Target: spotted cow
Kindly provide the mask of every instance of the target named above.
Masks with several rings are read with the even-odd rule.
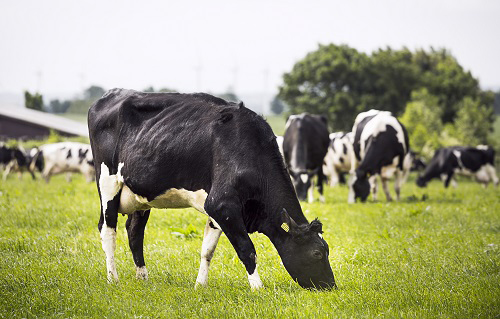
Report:
[[[456,181],[453,179],[455,174],[474,177],[477,182],[482,183],[485,188],[491,181],[497,187],[499,182],[494,165],[495,155],[495,151],[491,147],[484,145],[480,145],[476,147],[470,147],[456,146],[438,149],[424,171],[422,175],[418,178],[416,182],[419,187],[425,187],[429,181],[435,178],[440,178],[444,181],[444,185],[447,189],[451,181],[456,188]]]
[[[71,181],[71,173],[82,173],[88,182],[94,181],[95,173],[93,158],[91,148],[89,144],[74,142],[62,142],[58,143],[41,145],[33,158],[34,163],[40,167],[42,167],[42,176],[48,184],[52,175],[66,173],[67,182]]]
[[[297,195],[300,200],[305,200],[307,196],[310,203],[314,200],[313,195],[314,184],[313,179],[317,175],[317,185],[320,196],[320,201],[324,202],[323,191],[323,183],[325,178],[322,169],[325,156],[328,150],[329,140],[329,135],[327,127],[327,121],[325,117],[317,115],[311,115],[307,113],[297,115],[291,115],[288,119],[285,128],[283,147],[284,158],[294,185]]]
[[[324,289],[335,287],[335,281],[328,259],[329,251],[327,243],[321,236],[322,226],[318,219],[309,223],[303,213],[279,152],[275,136],[266,121],[243,105],[225,101],[207,94],[147,93],[121,89],[110,90],[90,108],[88,118],[90,137],[96,168],[96,179],[101,202],[101,213],[98,226],[106,259],[108,280],[113,281],[118,279],[114,256],[116,245],[116,231],[118,214],[128,214],[126,228],[138,279],[148,277],[143,254],[144,230],[152,208],[179,208],[192,207],[208,216],[202,246],[200,266],[196,285],[207,285],[209,266],[221,233],[225,233],[246,269],[251,288],[261,288],[262,284],[257,269],[257,253],[248,234],[258,231],[266,235],[275,246],[287,271],[302,287]]]
[[[397,198],[399,201],[401,185],[404,179],[404,166],[409,167],[412,165],[405,165],[405,159],[409,149],[409,142],[407,132],[405,128],[390,112],[376,110],[372,110],[366,112],[360,113],[356,118],[353,128],[354,141],[353,144],[354,155],[352,159],[351,176],[349,183],[350,187],[348,202],[353,203],[358,197],[364,202],[370,193],[370,184],[369,179],[372,178],[372,190],[376,196],[376,176],[380,175],[384,191],[388,202],[392,200],[387,184],[388,180],[395,175],[395,189]]]
[[[330,142],[327,154],[324,160],[323,170],[329,178],[330,184],[332,187],[340,183],[345,183],[344,175],[350,171],[352,165],[351,158],[353,155],[353,136],[352,132],[338,132],[329,134]]]

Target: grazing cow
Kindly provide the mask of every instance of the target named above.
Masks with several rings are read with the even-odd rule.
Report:
[[[66,177],[68,181],[71,181],[71,173],[76,172],[82,173],[88,182],[94,181],[95,171],[91,148],[89,144],[74,142],[59,142],[61,143],[46,144],[39,147],[38,152],[34,155],[32,164],[42,168],[42,176],[48,184],[52,175],[63,173],[67,173]]]
[[[351,157],[353,153],[353,136],[352,132],[344,133],[346,132],[338,132],[329,134],[330,142],[327,154],[324,161],[323,171],[324,171],[326,175],[330,177],[330,186],[334,186],[339,183],[345,183],[344,175],[350,171],[352,163],[351,162]]]
[[[370,193],[370,184],[369,179],[371,176],[373,190],[376,195],[376,177],[372,176],[380,175],[386,197],[388,201],[392,200],[387,184],[388,180],[394,175],[396,176],[395,185],[395,190],[398,201],[400,197],[400,190],[404,177],[404,164],[406,155],[409,150],[409,142],[407,132],[405,128],[391,113],[386,111],[371,110],[359,114],[356,118],[353,128],[354,140],[353,144],[354,156],[352,160],[350,187],[348,202],[353,204],[358,197],[364,202]]]
[[[307,195],[309,202],[313,202],[313,178],[316,174],[318,178],[317,184],[320,195],[320,201],[324,202],[323,191],[323,183],[324,177],[322,168],[325,156],[328,150],[329,140],[329,136],[326,117],[304,113],[299,115],[293,115],[288,118],[285,128],[283,147],[284,158],[293,181],[294,186],[299,200],[305,200]]]
[[[439,178],[443,179],[446,189],[451,181],[456,185],[453,179],[455,173],[467,176],[474,176],[477,181],[486,187],[489,182],[493,182],[498,187],[499,180],[496,174],[494,163],[495,151],[490,147],[481,145],[477,147],[467,147],[457,146],[438,149],[427,166],[423,174],[418,178],[416,182],[419,187],[425,187],[430,180],[434,178]]]
[[[3,180],[6,180],[8,175],[11,171],[18,172],[19,178],[23,177],[22,176],[22,172],[27,171],[31,174],[33,180],[37,179],[36,178],[33,171],[31,169],[29,164],[30,162],[30,158],[22,148],[14,147],[9,148],[4,145],[0,145],[0,165],[5,168],[3,175]]]
[[[274,134],[264,119],[243,106],[207,94],[143,93],[131,90],[115,89],[109,91],[90,108],[88,118],[90,137],[96,168],[96,175],[101,203],[101,213],[98,226],[106,258],[108,281],[118,280],[114,258],[118,214],[128,214],[126,228],[138,278],[148,278],[143,253],[144,230],[152,208],[181,208],[192,207],[208,216],[202,247],[199,273],[196,281],[197,285],[207,285],[209,265],[221,233],[225,233],[246,268],[251,288],[260,288],[262,284],[257,271],[257,257],[255,248],[248,234],[257,231],[266,235],[275,246],[287,271],[303,288],[330,288],[335,286],[334,277],[328,260],[329,250],[321,235],[322,225],[317,219],[309,223],[303,214],[278,149]]]

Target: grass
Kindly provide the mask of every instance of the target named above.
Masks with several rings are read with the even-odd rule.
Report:
[[[95,184],[87,184],[80,175],[67,184],[63,176],[55,177],[48,186],[39,179],[33,182],[25,175],[22,181],[12,177],[0,184],[0,318],[67,317],[124,318],[181,318],[198,317],[211,318],[258,317],[299,318],[322,317],[357,318],[490,318],[500,316],[500,191],[491,187],[484,190],[477,184],[461,180],[458,188],[445,190],[440,182],[435,182],[425,189],[417,189],[412,182],[403,187],[403,201],[398,203],[370,202],[363,204],[347,204],[347,187],[326,188],[326,203],[302,204],[309,221],[318,215],[324,224],[324,236],[330,246],[330,261],[339,287],[337,291],[317,292],[304,290],[292,281],[282,266],[278,255],[268,239],[259,233],[252,236],[259,258],[259,271],[266,289],[250,291],[245,270],[226,237],[222,236],[213,260],[207,289],[193,289],[197,273],[205,217],[192,209],[153,211],[146,230],[145,256],[150,274],[148,281],[136,281],[134,266],[124,230],[125,217],[120,216],[116,256],[120,282],[112,285],[106,282],[105,260],[97,230],[99,204]],[[176,236],[180,228],[192,233],[190,237]],[[429,197],[424,201],[420,200],[424,194]]]

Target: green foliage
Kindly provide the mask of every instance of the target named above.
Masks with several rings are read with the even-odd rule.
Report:
[[[201,237],[200,233],[193,224],[189,224],[188,226],[184,228],[176,227],[171,227],[171,234],[172,234],[180,238],[184,238],[189,239]]]
[[[250,235],[257,251],[259,273],[265,286],[261,291],[250,291],[246,272],[226,236],[222,235],[211,263],[208,287],[194,290],[202,238],[185,239],[172,234],[169,230],[191,224],[201,231],[205,227],[206,216],[192,209],[164,210],[153,209],[145,233],[145,256],[149,274],[148,281],[137,280],[125,229],[126,217],[119,216],[117,231],[116,260],[120,281],[114,285],[106,283],[106,265],[97,228],[100,207],[96,184],[86,184],[81,176],[76,175],[71,183],[66,182],[64,176],[55,176],[48,185],[39,178],[34,182],[26,173],[20,182],[14,175],[0,185],[0,318],[324,318],[493,318],[500,313],[500,230],[498,190],[491,188],[484,189],[475,182],[460,181],[457,189],[444,190],[441,181],[431,182],[427,189],[419,189],[412,183],[404,184],[402,191],[403,202],[370,202],[363,204],[346,204],[348,187],[325,188],[326,203],[303,203],[302,207],[309,221],[318,216],[323,223],[324,237],[330,248],[329,258],[339,289],[327,292],[303,290],[291,280],[271,242],[262,233]]]
[[[487,144],[489,143],[488,139],[489,135],[493,130],[493,122],[494,114],[492,105],[483,105],[479,99],[474,99],[467,97],[458,104],[458,110],[457,117],[455,124],[457,131],[457,135],[465,144],[470,145]]]
[[[44,105],[43,100],[43,96],[37,92],[38,93],[32,94],[27,91],[24,92],[25,102],[25,107],[31,109],[41,111],[43,111],[43,107]]]
[[[400,120],[405,126],[408,132],[411,148],[417,152],[421,152],[425,149],[434,150],[440,146],[439,138],[444,126],[441,121],[441,109],[439,106],[438,98],[430,95],[426,89],[425,89],[412,92],[410,102],[406,105],[406,109]]]
[[[437,105],[441,108],[441,122],[446,123],[454,122],[458,109],[458,103],[466,97],[478,98],[482,94],[477,81],[469,72],[465,71],[451,54],[444,49],[438,50],[431,48],[429,52],[422,50],[412,52],[406,48],[395,50],[389,48],[376,50],[369,56],[345,45],[320,45],[316,51],[311,52],[303,59],[297,62],[291,71],[283,75],[283,84],[279,90],[279,97],[289,105],[291,114],[306,112],[327,115],[332,130],[350,130],[356,115],[360,112],[373,108],[390,111],[398,117],[404,113],[406,105],[410,100],[412,92],[424,88],[439,100]]]
[[[105,90],[101,87],[93,85],[85,90],[84,91],[84,98],[85,100],[89,100],[93,102],[100,98],[105,92]]]
[[[39,147],[40,145],[47,144],[69,141],[84,143],[89,144],[90,142],[88,137],[64,137],[60,135],[54,130],[50,130],[50,134],[46,139],[40,140],[28,140],[24,141],[12,139],[6,141],[6,145],[10,147],[22,147],[28,149],[35,147]]]

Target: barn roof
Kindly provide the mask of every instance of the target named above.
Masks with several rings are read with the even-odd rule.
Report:
[[[4,106],[0,106],[0,116],[7,117],[31,123],[61,132],[73,135],[89,137],[87,125],[56,115],[26,108],[21,106]]]

